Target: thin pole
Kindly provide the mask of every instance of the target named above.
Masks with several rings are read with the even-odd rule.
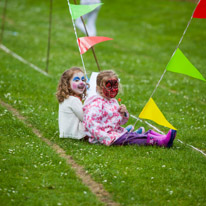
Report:
[[[51,32],[52,18],[52,10],[53,0],[50,0],[50,8],[49,23],[48,38],[48,42],[47,53],[46,68],[47,69],[45,69],[48,74],[49,59],[50,53],[50,48],[51,36]]]
[[[101,69],[100,68],[96,55],[94,48],[95,47],[91,47],[93,55],[95,59],[99,72],[100,72]],[[86,35],[89,36],[86,26],[86,25],[82,16],[80,17],[82,22],[84,26],[85,32],[86,30]],[[74,3],[77,4],[76,0],[74,0]]]
[[[7,8],[7,0],[5,0],[4,8],[3,10],[2,21],[1,30],[0,41],[0,45],[2,43],[3,39],[4,30],[5,20]]]

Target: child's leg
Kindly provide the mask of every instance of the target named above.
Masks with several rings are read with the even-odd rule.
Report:
[[[137,134],[136,132],[126,133],[117,139],[112,145],[154,145],[168,147],[168,148],[172,147],[173,143],[174,140],[176,135],[176,131],[174,130],[169,130],[168,134],[166,135],[154,135],[150,133],[150,131],[147,132],[143,134]]]
[[[147,143],[147,135],[148,137],[147,133],[143,134],[137,134],[136,132],[132,132],[130,133],[126,133],[117,139],[112,145],[135,145],[133,144],[138,145],[146,145]]]
[[[156,132],[152,130],[151,129],[149,133],[157,136],[162,135],[162,134]]]

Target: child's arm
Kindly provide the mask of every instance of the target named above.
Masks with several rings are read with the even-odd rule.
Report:
[[[125,105],[123,104],[121,104],[119,110],[119,111],[122,116],[122,121],[119,123],[122,125],[126,124],[129,118],[129,114]]]
[[[79,119],[81,121],[83,121],[83,113],[82,104],[80,100],[78,99],[73,99],[72,103],[72,107],[71,108],[74,113]]]

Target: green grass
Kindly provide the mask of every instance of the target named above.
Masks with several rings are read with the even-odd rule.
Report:
[[[206,169],[205,157],[196,151],[175,141],[173,148],[169,150],[155,147],[105,147],[67,139],[63,140],[58,138],[58,104],[55,97],[55,92],[59,78],[63,71],[72,66],[76,65],[81,66],[81,62],[66,0],[54,2],[51,48],[51,57],[49,69],[52,78],[46,77],[0,50],[0,89],[1,99],[17,109],[28,118],[32,125],[40,130],[45,137],[60,145],[99,182],[111,193],[114,200],[124,205],[206,205],[205,173]],[[127,1],[119,0],[111,1],[105,0],[98,17],[97,24],[98,35],[114,38],[114,40],[96,45],[95,50],[102,69],[113,69],[119,74],[124,92],[118,95],[126,105],[130,113],[138,116],[152,93],[178,43],[195,7],[193,3],[184,1],[158,0],[154,1],[150,0]],[[205,139],[206,127],[205,113],[206,109],[206,97],[205,92],[206,84],[202,81],[179,74],[167,72],[164,77],[154,96],[154,100],[170,122],[178,129],[178,138],[201,149],[206,152],[206,143]],[[20,1],[9,1],[3,44],[27,60],[43,69],[45,65],[47,44],[49,2],[39,1],[22,0]],[[206,19],[193,19],[189,28],[181,44],[180,48],[185,55],[206,78],[205,66],[206,62],[205,53]],[[22,131],[17,129],[23,127],[14,121],[10,122],[4,115],[1,121],[11,130],[0,137],[2,141],[1,147],[7,151],[12,148],[13,144],[26,146],[23,140],[15,142],[7,140],[6,136],[16,134],[20,139]],[[90,51],[83,55],[88,74],[97,70],[92,52]],[[7,182],[3,179],[4,175],[0,173],[6,188],[15,188],[12,184],[18,181],[18,177],[12,177],[11,182]],[[17,161],[17,157],[12,155],[1,169],[2,171],[12,166],[12,162]],[[71,195],[78,196],[79,192],[68,192],[68,197],[62,195],[62,200],[66,202]],[[61,180],[51,175],[51,181],[61,184]],[[35,205],[36,201],[35,196],[28,200],[30,205]],[[0,197],[5,202],[12,199],[5,194]],[[69,183],[64,183],[65,190],[72,189]],[[46,146],[38,141],[39,149],[44,149]],[[79,205],[81,201],[77,198],[73,205]],[[19,189],[23,191],[28,189],[20,185]],[[48,205],[52,205],[56,200],[51,199]],[[34,160],[28,158],[27,163],[31,164]],[[96,204],[88,198],[89,205]],[[61,190],[59,189],[52,192],[61,194]],[[3,2],[0,2],[0,11],[2,12]],[[52,161],[58,158],[53,153]],[[39,196],[44,200],[44,191]],[[40,153],[31,152],[34,157]],[[159,126],[164,132],[168,129]],[[29,189],[34,190],[31,183]],[[136,120],[130,119],[129,124]],[[49,161],[43,157],[42,161]],[[24,127],[27,133],[32,134]],[[18,32],[16,37],[13,32]],[[24,163],[20,155],[19,159]],[[79,36],[83,35],[79,31]]]
[[[59,157],[52,149],[39,139],[27,128],[5,109],[0,106],[0,112],[2,120],[0,125],[1,131],[0,137],[1,139],[0,156],[1,160],[0,165],[0,183],[1,181],[0,190],[0,200],[2,205],[78,205],[81,201],[81,205],[101,205],[96,198],[81,182],[75,175],[75,173],[66,164],[65,160]]]

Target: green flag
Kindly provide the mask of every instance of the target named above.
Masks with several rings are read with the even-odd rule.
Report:
[[[72,14],[71,14],[73,19],[76,19],[83,15],[88,13],[92,11],[99,6],[103,4],[104,3],[100,3],[96,4],[84,5],[79,5],[69,4]]]
[[[206,81],[205,79],[202,75],[191,63],[184,55],[179,48],[178,48],[175,53],[172,57],[168,64],[166,68],[166,70],[178,73],[186,74],[187,75],[201,80]]]

